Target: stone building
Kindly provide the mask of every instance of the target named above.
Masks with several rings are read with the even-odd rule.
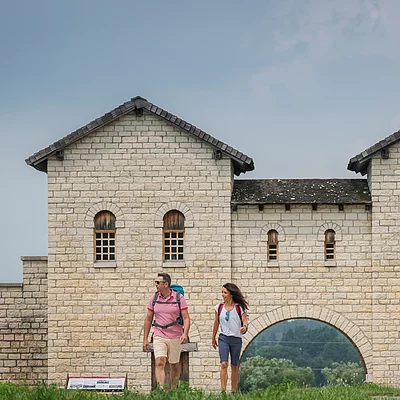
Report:
[[[142,351],[143,321],[149,296],[154,292],[153,280],[156,272],[165,271],[184,287],[190,308],[192,326],[184,360],[185,376],[193,387],[212,389],[219,388],[219,364],[217,352],[210,346],[214,304],[219,301],[221,285],[228,281],[237,282],[250,301],[251,324],[244,340],[244,350],[254,337],[273,324],[292,318],[310,318],[330,324],[345,334],[359,351],[368,381],[400,386],[400,264],[400,132],[395,133],[351,159],[348,168],[368,179],[233,180],[235,176],[255,169],[251,158],[183,120],[140,97],[136,97],[28,158],[26,163],[48,175],[48,257],[22,257],[24,272],[22,285],[2,284],[0,288],[0,358],[1,380],[24,381],[42,380],[64,385],[68,375],[105,374],[115,376],[127,374],[129,388],[147,392],[151,386],[152,356]]]

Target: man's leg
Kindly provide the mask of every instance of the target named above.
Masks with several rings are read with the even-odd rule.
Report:
[[[162,388],[164,387],[165,381],[165,367],[167,359],[166,357],[157,357],[155,360],[155,376],[157,384]]]
[[[174,364],[170,364],[170,379],[171,389],[174,389],[177,385],[179,381],[180,373],[180,363],[176,363]]]
[[[169,340],[170,347],[169,348],[168,360],[170,365],[170,383],[171,389],[175,388],[179,382],[180,372],[180,357],[182,346],[179,338],[174,338]]]

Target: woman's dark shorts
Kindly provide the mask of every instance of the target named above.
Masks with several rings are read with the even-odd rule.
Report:
[[[235,366],[239,366],[239,361],[242,344],[242,338],[220,334],[218,340],[218,345],[220,358],[220,362],[228,362],[229,353],[231,356],[231,365]]]

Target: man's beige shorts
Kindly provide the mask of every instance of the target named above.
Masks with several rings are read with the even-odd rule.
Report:
[[[182,346],[179,338],[170,339],[154,336],[153,339],[154,358],[163,357],[167,357],[169,363],[174,364],[179,363]]]

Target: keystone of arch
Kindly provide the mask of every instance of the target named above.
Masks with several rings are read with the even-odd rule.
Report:
[[[94,228],[93,221],[95,216],[98,212],[103,211],[109,211],[113,213],[116,218],[116,228],[124,228],[125,224],[124,218],[123,214],[121,210],[118,206],[111,202],[104,201],[95,204],[86,211],[85,226],[87,228]]]
[[[185,218],[185,227],[189,227],[189,228],[194,226],[194,220],[193,215],[188,206],[180,202],[176,201],[174,202],[170,202],[162,204],[156,212],[155,215],[155,219],[154,224],[155,228],[163,228],[163,220],[166,213],[172,210],[176,210],[181,212]]]
[[[325,232],[330,229],[334,231],[335,233],[335,240],[338,241],[342,240],[342,234],[341,227],[337,224],[333,222],[326,222],[322,225],[321,225],[317,233],[318,241],[325,241]]]
[[[278,232],[279,242],[281,242],[285,241],[285,232],[283,228],[280,224],[276,223],[269,223],[265,225],[264,225],[262,229],[261,230],[261,240],[267,242],[268,240],[268,233],[270,230],[274,230]]]
[[[341,314],[331,309],[314,305],[291,305],[287,306],[278,307],[264,314],[257,316],[255,319],[250,321],[248,332],[243,337],[242,355],[250,343],[254,340],[256,336],[269,327],[277,323],[292,319],[311,319],[326,323],[334,327],[344,334],[355,346],[359,353],[364,365],[365,372],[372,371],[372,346],[370,341],[365,335],[359,327]]]

